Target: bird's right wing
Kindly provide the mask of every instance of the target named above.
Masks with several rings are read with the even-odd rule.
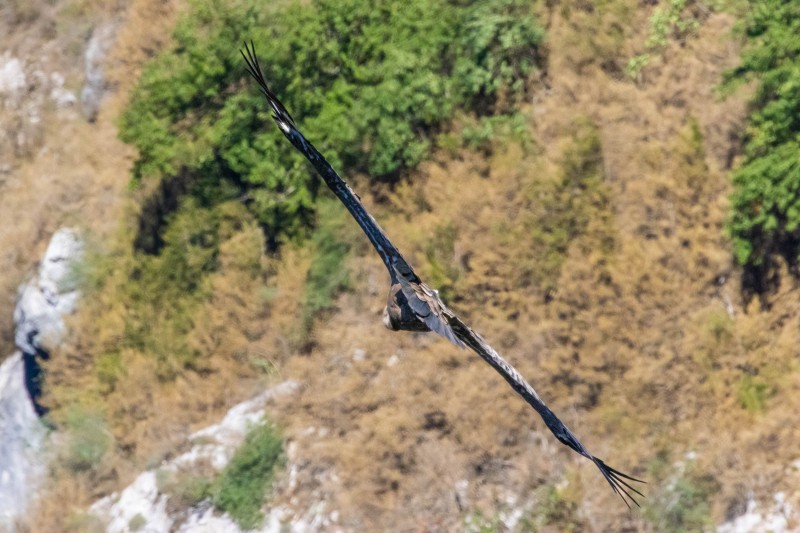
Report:
[[[443,315],[452,331],[463,343],[474,351],[500,374],[522,398],[538,412],[546,425],[559,441],[581,455],[589,459],[597,466],[616,494],[620,496],[629,508],[629,501],[639,507],[639,504],[629,491],[643,497],[642,493],[627,482],[627,481],[644,483],[609,466],[598,458],[592,455],[564,423],[555,415],[518,371],[494,350],[481,336],[464,323],[451,311],[445,307]]]
[[[244,44],[245,48],[241,53],[248,67],[248,71],[258,84],[262,93],[273,110],[273,117],[279,128],[296,149],[305,156],[355,219],[369,239],[387,267],[391,277],[395,280],[395,268],[409,272],[415,277],[411,268],[374,219],[365,209],[359,198],[347,184],[340,177],[324,157],[303,135],[297,128],[293,119],[287,110],[270,89],[265,79],[256,55],[252,42]]]

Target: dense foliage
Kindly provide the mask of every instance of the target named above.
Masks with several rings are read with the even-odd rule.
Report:
[[[742,56],[742,65],[727,75],[727,83],[755,79],[758,83],[752,104],[753,108],[746,134],[744,163],[733,175],[735,188],[731,201],[733,210],[728,228],[733,238],[736,257],[740,263],[757,271],[766,272],[771,255],[782,254],[792,264],[796,263],[800,249],[800,113],[800,4],[792,1],[760,0],[753,2],[745,26],[749,44]]]
[[[133,183],[145,193],[134,252],[112,266],[98,264],[110,291],[114,285],[126,309],[112,341],[98,350],[97,371],[104,393],[113,392],[133,353],[146,355],[162,381],[172,380],[184,370],[203,368],[207,346],[198,346],[196,332],[204,326],[196,319],[213,296],[212,278],[221,266],[221,249],[230,245],[238,231],[256,221],[265,232],[268,245],[309,234],[313,258],[303,291],[300,323],[291,336],[297,347],[309,346],[314,317],[331,306],[335,294],[348,286],[347,269],[340,267],[350,247],[341,227],[352,224],[338,202],[316,202],[318,182],[310,168],[273,125],[264,100],[248,76],[239,49],[246,38],[256,43],[267,78],[312,140],[337,167],[383,179],[417,163],[427,154],[438,129],[458,111],[480,115],[509,111],[523,94],[526,77],[534,68],[540,31],[523,0],[493,0],[473,6],[452,0],[422,1],[313,0],[312,4],[245,0],[192,0],[189,11],[174,30],[174,47],[147,65],[120,122],[121,137],[139,148]],[[261,275],[257,257],[246,255],[245,276],[249,283]]]
[[[239,49],[243,40],[254,40],[267,78],[304,130],[338,169],[366,172],[373,178],[386,178],[420,162],[429,153],[435,133],[459,109],[485,114],[506,110],[523,96],[526,77],[534,70],[542,32],[530,12],[530,4],[521,0],[491,0],[474,4],[450,0],[384,0],[376,3],[364,0],[321,0],[287,5],[261,1],[196,0],[174,33],[175,48],[153,61],[145,71],[121,122],[121,138],[140,149],[134,172],[136,181],[179,180],[182,189],[204,207],[247,193],[251,207],[273,244],[304,232],[312,220],[318,184],[305,163],[270,123],[268,111],[254,84],[247,80]]]
[[[275,428],[268,424],[262,424],[251,428],[244,443],[237,451],[216,482],[212,490],[214,506],[226,512],[244,528],[251,529],[257,527],[263,518],[261,507],[273,475],[274,468],[281,460],[283,448],[283,441]]]

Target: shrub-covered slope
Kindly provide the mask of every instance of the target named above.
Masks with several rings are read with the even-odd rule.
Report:
[[[288,443],[292,474],[277,472],[269,501],[306,508],[314,500],[337,512],[340,525],[351,530],[500,530],[511,515],[517,530],[697,531],[743,512],[749,497],[768,502],[776,489],[798,504],[794,420],[798,395],[796,356],[799,300],[786,276],[766,297],[771,307],[742,303],[739,272],[725,228],[747,91],[721,99],[716,90],[725,72],[739,64],[735,5],[710,7],[692,1],[646,5],[627,0],[535,4],[498,0],[471,7],[459,2],[440,2],[414,18],[397,15],[430,3],[386,2],[380,18],[361,2],[322,1],[254,10],[237,3],[226,16],[245,17],[243,26],[213,23],[215,2],[192,2],[171,46],[144,73],[119,123],[124,137],[139,147],[130,211],[118,210],[121,229],[115,237],[101,240],[85,269],[86,305],[73,321],[74,340],[49,362],[46,400],[66,439],[53,464],[53,493],[45,496],[33,529],[48,530],[63,522],[64,506],[75,508],[128,482],[137,470],[159,463],[187,433],[279,376],[303,382],[302,392],[269,413]],[[277,133],[235,54],[241,39],[252,36],[275,87],[310,138],[335,161],[396,244],[452,307],[510,359],[598,457],[649,482],[642,511],[627,512],[591,466],[555,443],[536,415],[481,360],[430,335],[388,332],[380,326],[386,288],[386,271],[357,227]],[[76,469],[70,443],[97,442],[105,442],[92,462]],[[124,29],[154,6],[140,1],[126,10]],[[123,30],[119,50],[138,49],[134,33]],[[117,191],[132,177],[120,170]]]

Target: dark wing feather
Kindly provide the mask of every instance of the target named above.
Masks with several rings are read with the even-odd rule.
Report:
[[[417,278],[415,281],[410,281],[406,274],[395,268],[401,290],[411,308],[419,319],[423,321],[430,330],[439,334],[460,348],[465,348],[464,343],[458,338],[445,317],[445,313],[449,313],[436,292]]]
[[[539,413],[546,425],[561,443],[583,456],[591,460],[599,469],[612,488],[622,499],[630,509],[630,503],[640,506],[631,492],[643,497],[642,493],[631,485],[627,481],[644,483],[609,466],[591,454],[571,431],[547,406],[532,387],[521,375],[516,369],[505,360],[478,334],[465,324],[454,314],[444,306],[443,317],[448,323],[455,335],[495,369],[511,386],[517,393]]]
[[[273,117],[280,129],[287,138],[311,163],[329,187],[342,202],[363,230],[384,262],[393,280],[395,280],[395,268],[414,273],[411,268],[374,219],[366,210],[358,197],[346,183],[342,180],[324,157],[303,135],[297,128],[290,114],[267,85],[252,43],[244,43],[245,49],[241,53],[248,67],[249,74],[255,79],[273,111]]]

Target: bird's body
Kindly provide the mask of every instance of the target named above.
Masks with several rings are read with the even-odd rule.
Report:
[[[577,438],[546,405],[527,381],[478,334],[460,320],[442,301],[437,292],[423,282],[395,247],[352,190],[339,176],[325,159],[297,128],[291,116],[267,85],[251,43],[242,54],[248,66],[249,73],[256,81],[272,109],[277,125],[290,142],[307,158],[330,188],[342,202],[360,226],[386,265],[390,278],[390,288],[384,313],[384,323],[390,330],[434,331],[460,348],[468,347],[473,350],[499,373],[523,399],[535,409],[558,440],[578,453],[594,462],[613,489],[628,506],[628,500],[638,504],[629,491],[642,495],[625,480],[641,482],[610,467],[590,453]]]
[[[418,318],[409,304],[407,299],[403,294],[401,288],[401,284],[398,282],[391,285],[387,299],[387,304],[384,310],[384,324],[386,328],[395,331],[405,330],[406,331],[430,331],[430,328],[422,321]]]

